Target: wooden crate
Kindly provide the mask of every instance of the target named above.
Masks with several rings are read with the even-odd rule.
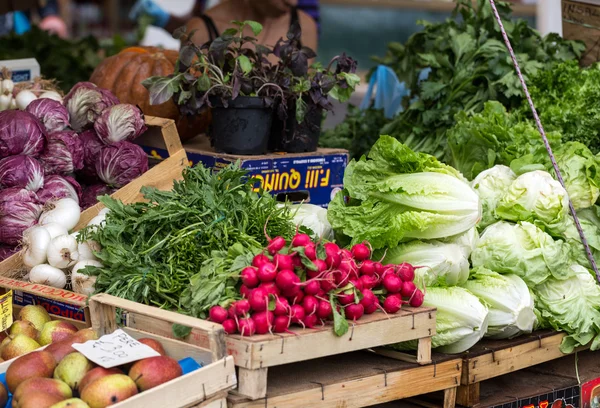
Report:
[[[463,361],[463,369],[461,379],[461,385],[457,391],[457,404],[469,407],[479,404],[480,398],[480,382],[530,367],[566,356],[558,349],[566,334],[547,330],[535,332],[532,334],[507,340],[483,340],[462,355]]]
[[[0,288],[15,290],[14,302],[17,306],[26,303],[38,303],[44,305],[49,313],[85,323],[90,321],[86,307],[87,297],[64,289],[58,289],[44,285],[25,282],[14,277],[20,276],[25,269],[19,252],[18,253],[0,262]],[[140,190],[144,186],[154,187],[163,190],[171,189],[174,180],[181,179],[183,169],[188,166],[187,157],[181,143],[173,120],[146,116],[147,133],[148,137],[159,137],[163,139],[170,157],[150,169],[142,175],[114,193],[112,197],[127,203],[142,201],[143,197]],[[100,203],[82,212],[80,220],[74,230],[78,230],[86,226],[89,221],[98,214],[104,206]]]
[[[228,400],[230,408],[321,407],[363,407],[444,390],[445,397],[444,408],[454,408],[456,386],[460,383],[462,359],[458,357],[436,355],[431,364],[422,365],[400,361],[365,351],[360,351],[308,361],[274,367],[270,370],[266,396],[262,399],[254,401],[231,393]]]
[[[225,356],[224,332],[222,326],[198,319],[194,319],[175,313],[140,304],[101,293],[90,298],[89,303],[92,326],[100,335],[111,333],[118,328],[116,319],[117,309],[148,318],[149,325],[144,329],[121,328],[135,338],[150,337],[160,341],[169,356],[178,359],[190,357],[203,364],[202,368],[137,395],[114,406],[116,408],[148,408],[221,407],[224,402],[226,392],[236,386],[236,378],[234,362],[232,356]],[[157,335],[152,332],[152,321],[182,324],[204,332],[207,339],[211,339],[208,347],[201,347],[167,337]]]

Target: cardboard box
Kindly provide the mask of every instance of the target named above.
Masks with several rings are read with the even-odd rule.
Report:
[[[243,168],[249,170],[251,176],[261,181],[256,187],[257,191],[261,186],[282,201],[287,199],[293,202],[304,202],[327,207],[332,198],[343,186],[343,175],[348,162],[348,151],[341,149],[320,149],[316,152],[292,154],[278,153],[256,156],[242,156],[216,153],[210,146],[208,139],[202,135],[183,144],[191,166],[200,162],[208,167],[219,169],[239,160]],[[158,160],[165,158],[167,153],[161,140],[143,136],[137,141],[148,154]]]
[[[587,47],[582,59],[582,64],[587,66],[600,60],[600,0],[562,0],[561,4],[562,8],[563,34],[563,38],[571,40],[579,40],[584,42]]]

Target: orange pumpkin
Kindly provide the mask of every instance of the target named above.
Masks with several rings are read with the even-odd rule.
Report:
[[[189,117],[179,114],[179,110],[173,101],[168,101],[160,105],[150,105],[148,90],[142,85],[142,81],[152,76],[165,76],[173,73],[178,55],[178,51],[166,50],[155,47],[138,47],[125,48],[118,54],[107,58],[97,66],[89,81],[100,87],[111,90],[122,103],[128,103],[138,105],[146,115],[172,119],[176,121],[179,134],[182,140],[186,140],[206,131],[210,122],[210,111],[194,117]]]

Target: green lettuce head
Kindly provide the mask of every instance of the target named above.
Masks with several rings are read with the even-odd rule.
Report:
[[[590,207],[595,203],[600,195],[600,158],[593,155],[589,148],[578,142],[568,142],[557,149],[555,155],[560,170],[570,199],[576,209],[581,209]]]
[[[517,176],[509,167],[502,165],[497,165],[482,172],[471,182],[471,185],[478,194],[482,202],[483,214],[481,222],[478,224],[478,228],[481,230],[497,221],[495,211],[498,204],[501,199],[508,190],[512,183],[516,180]]]

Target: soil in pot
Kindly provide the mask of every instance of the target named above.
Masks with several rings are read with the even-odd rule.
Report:
[[[212,106],[212,120],[209,132],[214,149],[218,152],[223,153],[243,155],[259,155],[267,152],[273,117],[273,112],[271,108],[266,108],[262,98],[240,96],[233,100],[228,102],[228,106],[224,107],[220,99],[211,99]]]
[[[299,124],[294,115],[290,114],[285,122],[275,118],[274,121],[272,136],[269,146],[271,150],[293,153],[313,152],[317,150],[321,129],[321,125],[323,112],[322,108],[312,107],[308,109],[303,121]]]

